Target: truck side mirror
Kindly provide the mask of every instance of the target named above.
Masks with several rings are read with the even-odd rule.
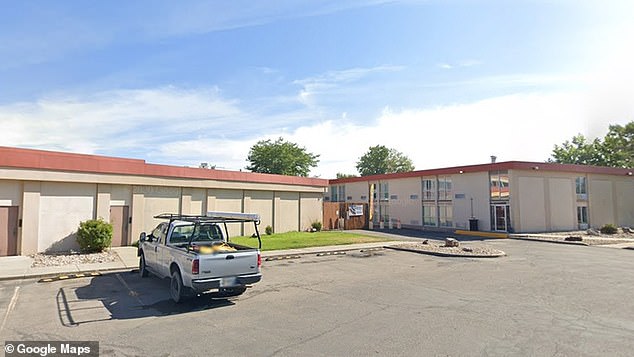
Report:
[[[142,242],[146,241],[147,239],[145,231],[144,233],[143,231],[140,235],[139,241]]]

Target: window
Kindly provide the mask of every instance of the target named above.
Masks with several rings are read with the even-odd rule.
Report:
[[[423,192],[423,200],[436,200],[437,195],[436,194],[436,180],[434,179],[424,179],[422,180]]]
[[[453,210],[452,205],[449,205],[445,204],[443,205],[439,205],[439,225],[442,227],[452,227],[453,225]]]
[[[587,228],[588,222],[588,207],[584,206],[578,206],[577,209],[577,221],[580,229],[581,228]]]
[[[167,224],[163,223],[161,223],[152,231],[151,236],[156,239],[158,243],[164,242],[167,231]]]
[[[345,185],[337,185],[333,186],[330,186],[330,201],[333,202],[343,202],[346,200],[345,189]]]
[[[379,184],[380,198],[382,200],[388,200],[389,198],[389,187],[387,182],[385,182]]]
[[[189,225],[181,226],[174,227],[170,236],[169,243],[172,244],[186,243],[189,242],[189,239],[193,232],[194,226],[193,224]]]
[[[451,177],[447,176],[442,176],[438,178],[438,192],[439,200],[451,200],[452,198],[452,181]]]
[[[490,171],[490,198],[492,201],[507,200],[509,199],[510,189],[508,171]]]
[[[426,226],[436,226],[437,224],[437,206],[434,204],[424,204],[423,207],[423,225]]]
[[[582,177],[577,177],[575,180],[575,188],[577,196],[577,199],[584,200],[588,199],[587,198],[587,182],[586,177],[580,176]]]

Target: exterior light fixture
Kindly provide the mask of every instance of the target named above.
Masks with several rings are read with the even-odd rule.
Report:
[[[533,166],[532,169],[535,170],[539,170],[539,166]]]
[[[461,170],[460,169],[459,174],[463,174],[464,172],[465,171]],[[630,172],[630,174],[631,174],[631,173]]]
[[[632,176],[634,174],[632,172],[628,172],[627,174],[628,176]]]

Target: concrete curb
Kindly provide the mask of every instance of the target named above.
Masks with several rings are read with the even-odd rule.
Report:
[[[384,248],[391,245],[397,244],[410,243],[407,241],[395,241],[387,244],[384,242],[379,242],[371,244],[347,245],[342,245],[340,249],[339,246],[327,246],[322,249],[316,249],[320,247],[306,248],[302,248],[295,250],[288,250],[292,253],[284,253],[284,251],[273,251],[273,254],[267,254],[267,252],[262,252],[262,258],[266,259],[286,256],[293,255],[291,256],[311,255],[352,251],[359,250],[367,250],[375,248]],[[303,249],[314,249],[309,251],[300,251]]]
[[[393,250],[410,252],[419,254],[423,254],[441,257],[464,258],[497,258],[501,257],[506,256],[506,253],[499,254],[493,255],[474,255],[456,254],[444,253],[438,252],[424,251],[413,249],[397,247],[389,246],[385,246],[384,248]]]
[[[29,274],[25,274],[21,276],[16,276],[0,277],[0,281],[4,281],[24,279],[29,279],[44,278],[53,277],[61,275],[70,275],[83,274],[95,272],[99,272],[101,273],[106,272],[131,271],[137,268],[120,267],[115,268],[97,269],[79,270],[45,273]]]
[[[529,241],[540,242],[558,244],[570,245],[585,246],[590,246],[589,244],[581,242],[569,241],[565,241],[549,240],[532,238],[524,237],[511,237],[511,239]]]

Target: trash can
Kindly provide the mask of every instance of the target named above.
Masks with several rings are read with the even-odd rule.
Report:
[[[478,231],[478,219],[474,218],[470,218],[472,219],[469,219],[469,227],[470,231]]]

